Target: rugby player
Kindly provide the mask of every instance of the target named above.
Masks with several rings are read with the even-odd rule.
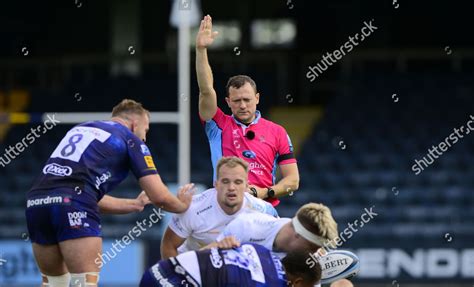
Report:
[[[289,252],[282,260],[267,249],[257,244],[246,243],[237,248],[224,250],[219,248],[197,251],[190,251],[169,259],[160,261],[145,272],[140,283],[140,287],[177,286],[229,287],[234,286],[250,287],[255,286],[307,287],[314,286],[321,278],[321,268],[318,263],[311,267],[305,264],[308,253],[295,251]]]
[[[148,147],[144,143],[149,127],[149,113],[140,103],[126,99],[113,108],[111,120],[86,122],[70,129],[51,155],[43,169],[41,175],[36,181],[27,196],[26,220],[35,258],[42,275],[42,286],[67,287],[71,281],[72,286],[98,286],[100,267],[93,261],[101,251],[102,243],[99,211],[114,213],[126,213],[141,210],[148,200],[167,211],[176,212],[186,212],[192,199],[191,184],[186,185],[179,190],[177,197],[170,193],[158,174]],[[147,195],[141,194],[136,200],[120,199],[106,195],[127,177],[130,169]]]
[[[292,251],[304,251],[313,253],[324,246],[333,246],[334,240],[338,237],[337,224],[333,218],[330,209],[322,204],[313,203],[309,203],[304,205],[298,210],[293,218],[276,218],[265,214],[255,213],[251,213],[241,214],[226,226],[221,234],[217,238],[218,242],[229,236],[234,236],[240,242],[250,242],[259,244],[275,252],[286,253]],[[217,242],[214,242],[207,246],[207,248],[216,246]]]
[[[283,127],[263,118],[256,108],[260,97],[255,82],[249,77],[242,74],[229,78],[226,88],[227,94],[225,99],[232,112],[232,116],[224,114],[217,104],[217,95],[213,85],[213,77],[207,54],[207,49],[213,42],[218,33],[212,30],[212,18],[208,15],[202,19],[196,39],[196,66],[197,78],[200,91],[199,98],[199,115],[210,144],[211,158],[214,170],[214,179],[216,175],[216,165],[219,158],[223,156],[237,156],[249,162],[250,169],[249,178],[250,187],[249,192],[255,196],[270,201],[275,207],[279,202],[278,197],[286,195],[297,190],[299,185],[299,173],[290,138]],[[275,183],[275,174],[278,165],[282,176],[279,182]]]
[[[173,215],[162,239],[161,248],[161,253],[162,259],[166,259],[186,251],[197,250],[215,241],[220,232],[222,232],[225,226],[240,214],[257,211],[265,213],[272,217],[278,216],[277,212],[270,203],[254,197],[247,193],[248,183],[248,163],[237,157],[222,157],[217,164],[217,179],[215,182],[215,187],[204,192],[194,196],[190,207],[185,213]]]
[[[218,246],[218,242],[226,238],[228,239],[223,247],[228,248],[239,246],[240,242],[246,242],[257,243],[283,257],[286,253],[296,251],[310,253],[314,253],[324,246],[333,246],[334,240],[338,237],[337,224],[333,218],[330,209],[322,204],[310,203],[304,205],[298,210],[293,218],[274,218],[265,214],[249,213],[240,215],[230,223],[226,227],[222,233],[217,238],[217,242],[212,243],[204,248],[212,248]]]

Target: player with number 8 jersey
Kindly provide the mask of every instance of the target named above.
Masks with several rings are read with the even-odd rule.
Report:
[[[149,112],[138,103],[132,100],[124,100],[113,109],[111,121],[93,121],[80,124],[69,130],[53,152],[43,168],[41,174],[28,193],[26,213],[28,229],[37,263],[43,275],[43,286],[68,286],[69,277],[73,279],[73,286],[96,286],[100,269],[95,262],[101,251],[101,229],[99,212],[116,213],[127,213],[143,210],[144,206],[150,202],[168,211],[180,213],[187,210],[192,198],[192,183],[182,187],[177,196],[172,195],[160,179],[151,154],[145,142],[149,126]],[[106,195],[127,177],[130,169],[144,191],[135,199],[122,199]]]

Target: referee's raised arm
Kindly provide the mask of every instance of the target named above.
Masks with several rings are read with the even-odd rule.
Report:
[[[217,97],[213,85],[213,77],[211,68],[209,64],[207,53],[207,47],[211,45],[219,32],[212,31],[212,18],[208,15],[202,19],[199,30],[196,37],[196,70],[198,83],[200,91],[199,98],[199,113],[202,120],[206,121],[212,119],[217,110]]]

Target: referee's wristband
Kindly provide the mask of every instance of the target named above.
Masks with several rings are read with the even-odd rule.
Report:
[[[253,196],[257,198],[258,198],[258,196],[257,189],[255,187],[251,187],[249,188],[251,191]]]

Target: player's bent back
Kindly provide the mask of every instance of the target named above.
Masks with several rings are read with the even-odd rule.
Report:
[[[269,250],[259,245],[250,243],[241,245],[239,248],[224,250],[215,248],[199,251],[193,251],[184,253],[166,260],[161,261],[154,265],[146,271],[141,280],[140,287],[173,286],[211,286],[218,287],[241,286],[251,287],[254,286],[288,286],[287,281],[291,279],[286,275],[281,260]],[[291,263],[302,262],[302,266],[298,266],[295,268],[306,268],[307,270],[299,270],[300,273],[310,273],[305,280],[307,284],[300,286],[311,286],[316,282],[320,280],[321,272],[319,265],[315,268],[310,270],[308,266],[304,267],[305,262],[304,258],[299,258]]]

